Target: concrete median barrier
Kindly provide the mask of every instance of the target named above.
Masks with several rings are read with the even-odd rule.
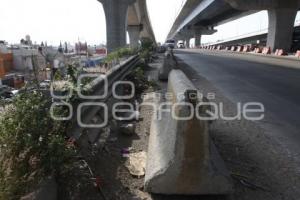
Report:
[[[163,107],[157,102],[158,109],[153,116],[151,127],[148,152],[145,181],[145,188],[148,192],[160,194],[202,195],[219,194],[229,194],[233,191],[232,181],[223,161],[219,155],[214,145],[209,137],[209,121],[199,120],[198,117],[189,114],[196,111],[201,116],[206,116],[206,111],[208,107],[203,105],[197,108],[198,103],[203,102],[199,98],[198,91],[181,70],[172,70],[169,76],[168,87],[168,95],[173,98],[168,98]],[[182,119],[189,116],[193,116],[184,120]],[[186,106],[191,104],[192,107]]]
[[[175,57],[173,53],[173,50],[170,49],[166,51],[163,61],[163,64],[159,71],[159,80],[165,81],[163,80],[168,80],[169,73],[171,72],[171,71],[177,64]]]

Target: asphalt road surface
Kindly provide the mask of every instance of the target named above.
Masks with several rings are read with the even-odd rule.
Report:
[[[290,152],[294,156],[299,158],[300,154],[300,61],[290,61],[282,59],[266,58],[258,56],[247,56],[228,53],[220,53],[196,50],[176,50],[175,55],[184,62],[195,70],[200,75],[204,77],[214,84],[223,94],[233,102],[239,102],[243,103],[250,102],[259,102],[263,104],[265,108],[265,118],[257,123],[266,130],[271,135],[280,141]]]

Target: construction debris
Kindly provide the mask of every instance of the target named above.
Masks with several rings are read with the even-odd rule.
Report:
[[[131,175],[132,175],[139,178],[144,176],[145,174],[146,160],[147,156],[146,152],[142,151],[141,152],[135,153],[131,153],[128,155],[128,159],[125,165],[129,171]]]

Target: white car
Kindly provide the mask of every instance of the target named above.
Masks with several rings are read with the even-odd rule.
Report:
[[[186,48],[185,47],[184,43],[183,42],[179,42],[181,43],[178,43],[178,47],[182,49]]]
[[[171,39],[170,39],[165,42],[165,46],[168,48],[174,49],[176,45],[175,42],[176,44],[175,40]]]

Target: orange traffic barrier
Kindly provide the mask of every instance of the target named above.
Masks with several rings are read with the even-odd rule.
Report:
[[[269,47],[264,47],[262,51],[262,54],[268,55],[266,54],[271,54],[271,48]]]
[[[296,57],[300,58],[300,50],[298,50],[295,55]]]
[[[218,45],[217,48],[217,50],[222,50],[223,48],[223,46],[222,45]]]
[[[262,53],[262,49],[258,47],[259,48],[255,48],[254,53]]]
[[[243,50],[243,46],[238,46],[236,50],[238,52],[242,52]]]
[[[227,52],[230,48],[229,47],[225,47],[225,49]]]
[[[250,50],[250,46],[249,45],[245,45],[243,48],[243,52],[249,52]]]
[[[235,51],[236,49],[235,45],[234,47],[233,45],[231,48],[231,51]]]
[[[276,49],[275,54],[277,56],[284,56],[289,55],[282,49]]]

